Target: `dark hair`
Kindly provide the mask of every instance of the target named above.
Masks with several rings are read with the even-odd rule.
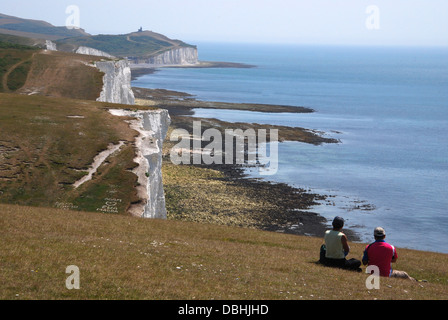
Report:
[[[334,228],[338,229],[343,227],[344,225],[344,219],[342,217],[336,216],[333,221],[332,224]]]

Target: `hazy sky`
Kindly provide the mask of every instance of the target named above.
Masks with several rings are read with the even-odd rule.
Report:
[[[77,5],[80,13],[80,26],[91,34],[117,34],[135,31],[141,26],[146,30],[150,30],[192,43],[197,41],[286,43],[311,44],[330,44],[387,45],[441,45],[448,46],[448,0],[442,0],[206,0],[131,0],[121,1],[93,0],[1,0],[0,13],[27,18],[47,21],[58,26],[63,26],[70,15],[65,13],[68,5]]]

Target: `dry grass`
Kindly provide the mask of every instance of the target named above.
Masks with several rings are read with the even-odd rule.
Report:
[[[0,126],[3,133],[0,138],[0,202],[25,205],[54,207],[63,206],[89,211],[102,206],[106,197],[121,198],[119,210],[123,214],[132,201],[136,201],[136,193],[134,189],[137,177],[128,170],[136,165],[133,161],[135,155],[133,143],[136,132],[130,129],[123,119],[110,115],[105,108],[110,104],[96,102],[35,96],[26,96],[10,94],[0,94]],[[83,176],[97,154],[106,148],[110,143],[117,144],[120,140],[126,142],[124,146],[100,168],[91,181],[86,183],[77,190],[73,189],[72,184]],[[121,105],[110,105],[115,108]]]
[[[49,96],[91,100],[96,100],[99,96],[103,86],[102,79],[104,74],[94,67],[92,63],[102,58],[98,57],[61,52],[49,51],[42,51],[34,55],[32,65],[26,81],[24,85],[18,92],[28,94],[36,94]]]
[[[318,238],[295,236],[255,230],[179,221],[150,220],[117,215],[66,211],[61,210],[0,205],[0,219],[2,251],[0,263],[0,299],[280,299],[447,299],[448,287],[446,268],[447,255],[401,249],[401,260],[396,268],[407,270],[412,275],[430,281],[414,283],[406,280],[382,278],[380,290],[367,290],[365,286],[366,274],[328,268],[316,264],[318,248],[322,241]],[[80,269],[80,290],[68,290],[65,286],[67,275],[64,270],[70,265],[77,265]],[[363,244],[351,244],[354,255],[359,258]]]
[[[22,86],[25,82],[29,71],[29,65],[34,53],[38,50],[26,49],[0,48],[0,92],[10,92],[15,90]]]

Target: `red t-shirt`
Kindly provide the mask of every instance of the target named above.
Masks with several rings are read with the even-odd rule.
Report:
[[[380,276],[389,277],[392,271],[392,267],[391,265],[393,257],[397,258],[397,253],[394,246],[389,244],[383,240],[377,240],[377,241],[367,246],[364,252],[363,261],[368,261],[368,265],[375,265],[379,268],[380,272]]]

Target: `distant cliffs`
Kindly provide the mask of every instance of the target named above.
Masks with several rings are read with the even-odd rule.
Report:
[[[108,58],[114,59],[115,57],[107,53],[100,50],[88,47],[82,46],[75,51],[75,53],[80,54],[98,56],[100,56]]]
[[[129,61],[125,59],[118,60],[113,56],[100,50],[83,46],[79,46],[74,53],[79,54],[103,57],[112,60],[105,60],[94,62],[95,67],[104,73],[103,80],[103,87],[99,97],[98,97],[97,101],[132,105],[135,104],[135,100],[133,92],[131,88],[131,70]],[[47,39],[46,44],[47,51],[58,51],[57,45],[53,42]]]
[[[54,43],[47,41],[47,50],[58,50],[62,51],[88,55],[100,56],[113,59],[120,58],[129,60],[133,68],[161,67],[168,66],[189,66],[199,64],[197,47],[183,42],[179,40],[174,40],[160,34],[150,31],[141,31],[132,33],[120,35],[99,35],[86,37],[68,38],[59,40]]]
[[[172,49],[164,52],[160,54],[148,57],[128,57],[131,63],[131,67],[150,67],[173,66],[194,65],[198,63],[198,53],[197,48],[193,47],[180,47],[178,48]]]
[[[99,62],[95,62],[95,66],[104,73],[103,84],[103,89],[97,101],[124,104],[135,104],[135,98],[131,86],[131,68],[161,67],[166,66],[181,66],[194,65],[198,64],[198,52],[196,47],[178,47],[153,56],[145,57],[128,57],[120,60],[108,53],[94,48],[81,46],[73,50],[77,54],[99,56],[110,60],[104,60]],[[47,50],[58,51],[57,45],[53,42],[47,40],[46,44]]]

